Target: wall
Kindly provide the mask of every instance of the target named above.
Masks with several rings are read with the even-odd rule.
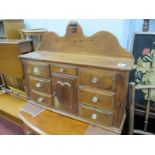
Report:
[[[130,19],[129,22],[124,25],[124,35],[125,35],[127,36],[122,38],[128,39],[126,41],[126,48],[130,51],[132,52],[132,44],[133,38],[135,33],[140,33],[142,32],[143,24],[143,20],[141,19],[135,19],[137,20],[133,19]]]
[[[96,32],[101,31],[108,31],[114,34],[117,38],[119,42],[122,47],[129,50],[131,49],[131,44],[134,31],[135,32],[142,32],[143,20],[141,19],[98,19],[76,19],[82,27],[85,35],[87,36],[91,36],[92,35]],[[44,28],[48,30],[49,31],[53,31],[57,33],[61,36],[63,36],[65,33],[66,27],[70,20],[71,19],[54,20],[56,19],[36,19],[38,20],[32,19],[26,19],[25,21],[24,19],[25,27],[28,28]],[[155,31],[155,27],[151,26],[151,30]],[[150,21],[153,22],[155,25],[155,21]]]
[[[151,19],[150,21],[149,32],[155,32],[155,19]]]

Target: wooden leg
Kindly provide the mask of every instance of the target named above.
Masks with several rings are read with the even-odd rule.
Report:
[[[6,89],[7,85],[7,84],[3,74],[0,74],[0,76],[2,83],[3,87],[5,87]]]
[[[134,124],[134,117],[135,103],[135,83],[130,83],[129,86],[129,135],[132,135],[133,134]]]
[[[144,124],[144,132],[146,132],[147,131],[148,121],[150,109],[150,97],[151,89],[148,89],[148,99],[146,109],[145,119]]]

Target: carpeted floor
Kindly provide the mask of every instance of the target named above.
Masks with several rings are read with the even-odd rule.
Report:
[[[1,117],[0,118],[0,135],[23,135],[24,133],[22,128],[16,125]]]

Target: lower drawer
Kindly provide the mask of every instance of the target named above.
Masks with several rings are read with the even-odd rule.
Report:
[[[80,107],[79,111],[79,115],[83,118],[87,120],[95,123],[101,125],[108,126],[112,126],[112,112],[95,108],[81,104]]]
[[[31,100],[38,104],[39,104],[46,107],[51,108],[53,104],[52,105],[53,101],[52,103],[52,97],[51,96],[36,92],[37,91],[31,91],[30,96]]]
[[[79,99],[80,103],[88,104],[89,105],[97,108],[101,108],[109,110],[112,110],[114,106],[115,100],[115,93],[114,93],[99,91],[84,89],[79,88]]]

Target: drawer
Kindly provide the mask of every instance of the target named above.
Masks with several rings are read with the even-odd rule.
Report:
[[[27,41],[29,42],[23,42],[19,44],[19,48],[21,53],[22,54],[33,51],[32,41]]]
[[[52,89],[51,80],[44,79],[32,77],[29,77],[29,82],[30,88],[38,91],[41,92],[45,93],[50,94],[52,93]]]
[[[35,91],[31,91],[30,96],[31,100],[38,104],[42,105],[42,106],[51,108],[53,104],[52,97],[48,95],[42,94]]]
[[[35,62],[28,62],[27,65],[27,70],[29,75],[34,75],[44,77],[49,77],[50,76],[49,69],[49,65],[45,63]]]
[[[88,86],[100,89],[113,90],[114,92],[115,88],[116,75],[118,74],[106,71],[100,71],[90,70],[84,69],[80,69],[79,73],[80,81],[80,85]]]
[[[105,92],[91,90],[83,89],[79,88],[79,99],[80,103],[88,104],[88,105],[100,108],[109,109],[107,110],[112,110],[114,106],[115,98],[115,93]]]
[[[93,122],[100,125],[108,126],[112,126],[112,112],[103,110],[96,108],[95,108],[81,104],[80,103],[79,115],[86,120]]]
[[[65,65],[64,65],[55,64],[51,65],[51,72],[54,73],[65,74],[69,75],[73,75],[73,76],[77,75],[77,68],[73,66]]]

